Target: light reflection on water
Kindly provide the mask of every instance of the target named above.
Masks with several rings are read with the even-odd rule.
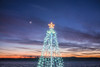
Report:
[[[33,61],[0,61],[0,67],[36,67],[37,66],[37,62]],[[64,67],[100,67],[100,61],[66,61],[68,62],[64,62]]]

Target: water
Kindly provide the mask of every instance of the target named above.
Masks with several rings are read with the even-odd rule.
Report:
[[[37,66],[37,62],[35,61],[0,61],[0,67],[36,67]],[[64,67],[100,67],[100,61],[65,61],[64,63]]]
[[[64,63],[65,67],[100,67],[100,61],[69,61]]]
[[[29,61],[1,61],[0,63],[0,67],[36,67],[37,66],[37,62]]]

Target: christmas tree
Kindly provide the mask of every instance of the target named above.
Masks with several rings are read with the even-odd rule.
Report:
[[[55,24],[52,23],[52,21],[49,25],[48,23],[49,29],[48,31],[47,29],[46,37],[44,39],[44,43],[42,51],[41,56],[39,59],[37,67],[64,67],[63,63],[63,59],[60,57],[60,53],[58,44],[57,40],[56,31],[54,29]]]

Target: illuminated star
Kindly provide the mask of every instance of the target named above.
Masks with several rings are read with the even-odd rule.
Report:
[[[49,25],[48,23],[49,28],[54,28],[55,24],[53,24],[52,21]]]
[[[31,24],[32,24],[32,21],[28,22]]]

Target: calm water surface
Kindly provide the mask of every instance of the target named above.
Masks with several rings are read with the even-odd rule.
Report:
[[[35,61],[0,61],[0,67],[36,67],[37,66],[37,62]],[[100,67],[100,61],[65,61],[64,63],[64,67]]]

